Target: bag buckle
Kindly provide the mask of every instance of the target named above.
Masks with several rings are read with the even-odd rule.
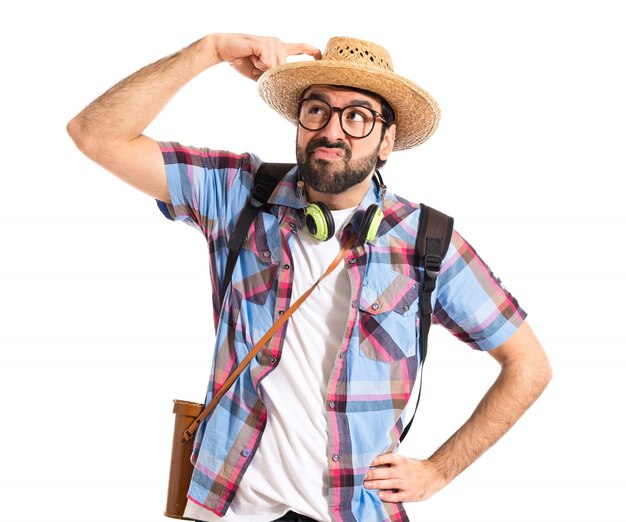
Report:
[[[427,254],[424,258],[424,265],[426,274],[431,278],[436,278],[439,274],[441,269],[442,261],[440,256],[431,254]]]

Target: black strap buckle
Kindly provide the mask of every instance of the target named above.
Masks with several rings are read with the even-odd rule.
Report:
[[[424,265],[426,274],[431,278],[435,278],[439,275],[441,268],[442,262],[441,257],[437,255],[427,254],[424,258]]]
[[[262,178],[257,179],[250,196],[249,202],[253,207],[258,208],[267,203],[276,186],[276,182],[271,178],[262,177]]]

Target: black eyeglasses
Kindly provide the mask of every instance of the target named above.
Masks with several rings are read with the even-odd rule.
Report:
[[[315,98],[305,98],[299,102],[298,119],[300,125],[305,129],[311,131],[315,131],[323,129],[329,122],[334,112],[339,113],[339,118],[341,127],[345,134],[351,137],[360,139],[366,137],[373,131],[377,118],[387,125],[387,121],[376,111],[368,107],[357,105],[349,105],[342,108],[337,107],[333,107],[326,102]]]

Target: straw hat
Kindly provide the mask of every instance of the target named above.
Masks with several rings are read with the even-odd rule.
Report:
[[[409,80],[394,72],[391,57],[386,49],[373,43],[348,37],[335,37],[330,39],[321,59],[289,63],[275,67],[265,72],[258,80],[259,95],[274,109],[297,126],[297,106],[301,93],[310,86],[318,84],[344,86],[367,90],[382,96],[394,109],[396,116],[396,137],[394,150],[403,150],[419,145],[432,135],[438,124],[440,112],[437,103],[427,92]]]

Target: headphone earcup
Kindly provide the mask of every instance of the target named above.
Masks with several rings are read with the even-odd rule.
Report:
[[[310,235],[321,241],[326,241],[335,235],[335,224],[331,213],[327,206],[321,202],[316,202],[305,208],[305,224]]]
[[[357,237],[360,244],[364,244],[375,239],[377,236],[379,227],[384,216],[380,206],[373,204],[367,208],[365,212],[357,233]]]

